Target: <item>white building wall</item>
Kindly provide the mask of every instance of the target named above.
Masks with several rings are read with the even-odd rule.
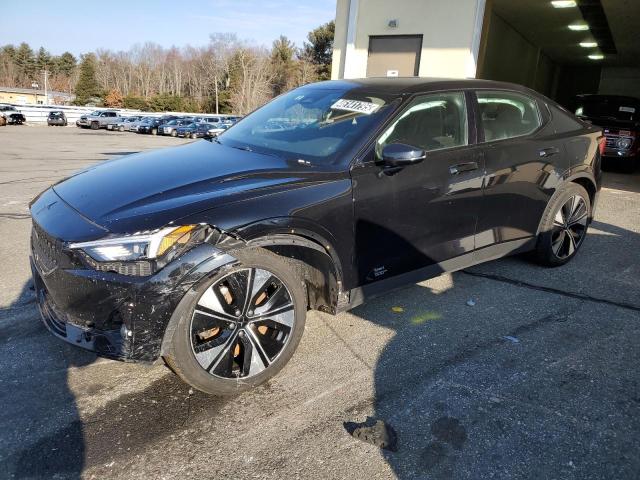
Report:
[[[456,78],[475,77],[485,4],[484,0],[338,0],[336,11],[336,33],[334,43],[332,70],[332,78],[360,78],[366,76],[370,35],[424,35],[420,62],[419,75],[423,77],[445,77]],[[397,28],[392,28],[388,26],[390,20],[397,20]]]

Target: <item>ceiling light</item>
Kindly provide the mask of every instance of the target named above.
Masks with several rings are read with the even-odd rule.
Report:
[[[577,6],[576,1],[572,0],[554,0],[550,2],[554,8],[568,8],[575,7]]]
[[[594,48],[598,46],[598,43],[594,41],[587,41],[583,42],[580,42],[579,45],[584,48]]]
[[[589,26],[586,24],[571,24],[567,27],[571,30],[574,31],[585,31],[589,29]]]
[[[592,55],[588,55],[588,58],[592,60],[601,60],[605,57],[604,56],[603,54],[590,54]]]

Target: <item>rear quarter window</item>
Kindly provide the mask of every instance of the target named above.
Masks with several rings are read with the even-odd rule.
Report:
[[[533,98],[516,92],[508,91],[476,91],[479,106],[480,118],[480,124],[484,134],[484,138],[487,142],[525,136],[537,130],[541,125],[541,118],[537,103]]]
[[[576,131],[585,128],[581,122],[570,114],[552,105],[546,104],[551,114],[553,127],[556,133],[563,133]]]

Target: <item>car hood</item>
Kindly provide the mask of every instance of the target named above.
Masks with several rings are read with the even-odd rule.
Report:
[[[233,148],[202,140],[183,146],[132,155],[109,161],[80,172],[52,187],[59,197],[88,220],[115,233],[130,233],[141,230],[158,228],[188,215],[229,203],[274,192],[280,189],[321,181],[311,167],[304,167],[277,157]]]

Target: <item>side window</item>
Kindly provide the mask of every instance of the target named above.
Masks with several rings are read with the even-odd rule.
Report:
[[[511,138],[526,135],[537,129],[541,124],[540,116],[535,100],[524,95],[513,92],[495,91],[478,91],[477,96],[481,118],[481,125],[484,131],[485,141],[491,141]]]
[[[570,132],[582,129],[584,127],[578,120],[568,113],[552,105],[548,105],[549,109],[551,112],[553,121],[553,125],[557,133],[563,133]]]
[[[376,144],[376,152],[379,158],[385,145],[396,143],[403,143],[430,151],[466,145],[468,144],[466,107],[464,94],[459,92],[443,93],[422,96],[414,99],[386,131],[381,135]]]

